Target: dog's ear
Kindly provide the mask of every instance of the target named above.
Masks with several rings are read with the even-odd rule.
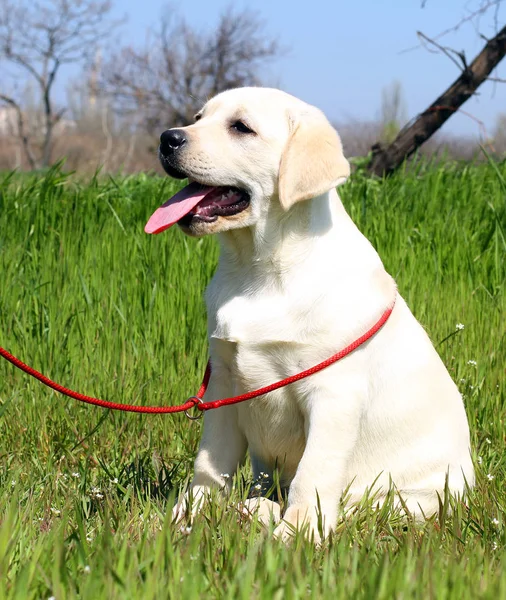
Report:
[[[315,197],[346,181],[350,173],[350,166],[344,156],[340,139],[337,133],[321,112],[316,109],[301,116],[296,124],[282,156],[279,174],[279,198],[282,207],[287,210],[297,202]]]

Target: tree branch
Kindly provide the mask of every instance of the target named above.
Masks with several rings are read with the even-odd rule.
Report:
[[[438,50],[444,54],[456,65],[458,69],[462,71],[466,69],[467,67],[465,56],[463,52],[459,52],[451,48],[440,45],[435,40],[430,38],[424,34],[420,31],[417,31],[417,36],[429,44],[435,46]],[[460,63],[457,61],[453,55],[455,55],[460,59]],[[428,48],[426,49],[430,52],[433,52]]]
[[[506,25],[496,36],[489,41],[473,61],[443,94],[439,97],[421,114],[415,119],[413,123],[402,130],[392,144],[385,149],[379,142],[372,147],[373,156],[368,168],[369,173],[380,176],[390,174],[424,142],[472,96],[506,54]]]

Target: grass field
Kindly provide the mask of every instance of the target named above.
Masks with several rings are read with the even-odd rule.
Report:
[[[506,598],[506,455],[505,451],[506,385],[506,163],[477,166],[427,166],[380,183],[358,175],[340,191],[351,216],[375,245],[417,318],[425,326],[463,394],[470,423],[478,483],[465,504],[457,504],[420,527],[364,506],[339,526],[336,534],[319,549],[299,538],[288,549],[256,525],[241,522],[232,507],[248,487],[249,467],[243,469],[232,499],[211,504],[186,535],[172,526],[169,517],[175,491],[188,480],[201,426],[180,416],[142,416],[101,410],[58,396],[0,359],[0,598],[36,599],[273,598],[418,598],[422,599]],[[116,401],[149,404],[179,403],[197,391],[207,359],[203,291],[217,262],[217,247],[213,239],[190,240],[177,231],[149,237],[142,230],[148,216],[171,193],[171,180],[142,175],[84,181],[55,169],[44,175],[0,174],[0,345],[56,380],[81,392]]]

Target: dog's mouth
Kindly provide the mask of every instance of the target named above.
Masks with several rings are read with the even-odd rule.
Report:
[[[247,192],[236,187],[222,186],[207,186],[193,181],[164,203],[150,218],[145,227],[145,232],[157,234],[177,223],[185,227],[189,226],[193,220],[209,223],[216,221],[220,217],[227,217],[235,215],[249,207],[250,199]]]
[[[211,223],[215,221],[220,217],[226,217],[235,215],[241,212],[247,208],[249,204],[249,196],[246,191],[233,187],[220,186],[218,187],[208,187],[209,192],[204,197],[195,207],[178,221],[179,225],[188,226],[193,219]]]

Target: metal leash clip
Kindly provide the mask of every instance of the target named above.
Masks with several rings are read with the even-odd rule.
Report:
[[[199,410],[199,414],[197,416],[193,416],[189,414],[188,410],[184,410],[185,414],[188,419],[193,420],[198,420],[202,418],[204,410]],[[203,400],[200,398],[196,396],[192,396],[188,398],[187,402],[193,400],[197,401],[195,402],[194,403],[194,408],[198,403],[203,404]]]

